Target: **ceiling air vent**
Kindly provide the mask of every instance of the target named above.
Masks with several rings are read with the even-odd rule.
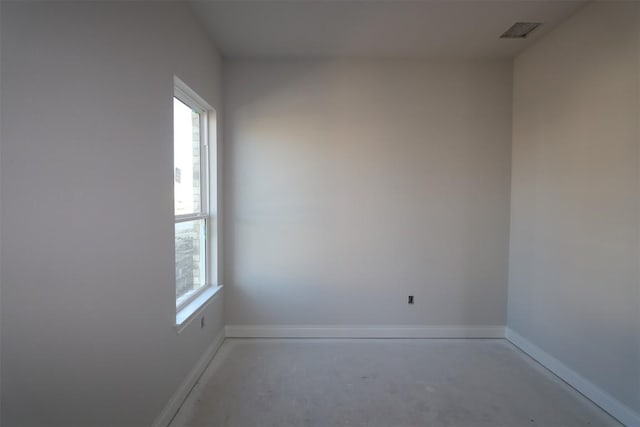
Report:
[[[506,31],[499,38],[526,38],[530,33],[541,25],[541,23],[523,22],[516,22]]]

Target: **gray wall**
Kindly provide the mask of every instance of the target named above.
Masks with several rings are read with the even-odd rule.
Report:
[[[225,98],[226,190],[226,324],[239,325],[505,325],[506,315],[511,119],[512,70],[511,61],[462,62],[388,61],[225,61],[224,78]],[[406,297],[415,294],[416,304],[409,307]]]
[[[640,220],[639,147],[639,54],[640,4],[636,2],[597,2],[586,7],[515,60],[514,125],[508,326],[631,408],[640,411],[640,289],[638,270]]]
[[[173,251],[172,158],[172,104],[174,73],[220,110],[220,61],[210,41],[196,24],[187,5],[176,2],[2,2],[2,112],[3,120],[1,156],[2,210],[2,425],[150,425],[222,327],[222,295],[206,309],[207,326],[202,330],[197,322],[178,335],[173,327],[175,311]]]

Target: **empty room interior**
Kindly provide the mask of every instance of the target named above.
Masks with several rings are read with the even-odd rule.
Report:
[[[0,0],[0,422],[2,426],[418,427],[640,426],[640,2],[628,0],[281,0],[55,1]]]

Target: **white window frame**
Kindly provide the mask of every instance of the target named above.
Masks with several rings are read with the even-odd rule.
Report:
[[[176,324],[179,333],[203,308],[220,289],[217,264],[219,234],[218,230],[217,199],[217,176],[212,176],[210,166],[217,164],[216,117],[215,110],[201,97],[178,78],[174,76],[174,97],[198,113],[200,117],[200,183],[201,203],[200,212],[189,214],[174,215],[174,232],[176,223],[198,220],[204,220],[205,226],[205,285],[189,294],[180,300],[176,299]],[[175,194],[174,196],[171,210],[175,209]],[[210,140],[215,141],[211,150]],[[177,284],[174,279],[174,294]],[[172,170],[176,167],[174,163]],[[174,268],[176,261],[174,257]],[[172,144],[176,143],[172,139]]]

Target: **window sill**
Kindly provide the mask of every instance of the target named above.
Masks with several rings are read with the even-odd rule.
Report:
[[[191,322],[197,315],[201,313],[204,309],[211,301],[215,295],[224,287],[220,285],[218,286],[212,286],[203,292],[196,298],[176,313],[176,321],[175,326],[177,333],[181,333]]]

